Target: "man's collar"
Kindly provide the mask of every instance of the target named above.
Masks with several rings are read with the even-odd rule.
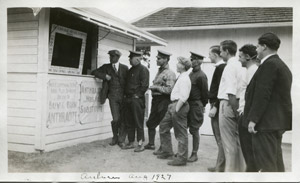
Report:
[[[201,70],[201,69],[200,65],[192,69],[192,72],[196,72]]]
[[[222,64],[227,64],[223,61],[225,60],[221,60],[215,64],[215,68],[216,67]]]
[[[277,54],[278,53],[273,53],[271,54],[270,54],[266,56],[262,59],[260,64],[262,64],[270,57]]]
[[[166,69],[169,69],[169,64],[168,63],[163,66],[159,67],[159,71],[162,71]]]

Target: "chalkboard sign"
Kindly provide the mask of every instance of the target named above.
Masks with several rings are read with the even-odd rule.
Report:
[[[86,33],[75,30],[54,24],[52,24],[51,30],[51,34],[49,44],[49,72],[68,74],[76,74],[81,75],[82,71],[83,64],[86,45],[86,39],[87,35]]]

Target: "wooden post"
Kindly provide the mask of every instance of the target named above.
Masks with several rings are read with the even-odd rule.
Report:
[[[38,102],[37,117],[36,131],[35,140],[35,149],[41,151],[45,150],[45,133],[46,129],[47,111],[47,89],[48,67],[48,56],[49,34],[50,8],[44,8],[40,11],[39,16],[39,21],[38,44],[38,62],[37,83],[38,87],[37,88],[37,98]]]

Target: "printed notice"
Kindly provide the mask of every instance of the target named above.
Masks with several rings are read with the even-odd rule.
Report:
[[[74,125],[79,122],[79,115],[78,111],[79,105],[79,86],[76,81],[72,81],[68,80],[69,81],[59,80],[50,80],[48,83],[48,108],[47,127],[50,128],[69,126]]]
[[[96,122],[101,121],[103,117],[102,106],[99,101],[99,95],[101,87],[101,82],[93,81],[82,81],[80,87],[80,105],[79,109],[80,117],[80,123],[85,123]]]

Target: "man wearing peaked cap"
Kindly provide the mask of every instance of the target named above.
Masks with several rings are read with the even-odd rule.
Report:
[[[206,57],[202,55],[194,52],[190,51],[191,55],[191,58],[196,59],[202,60],[203,63],[203,59]]]
[[[130,51],[129,60],[132,66],[128,71],[125,89],[125,106],[126,104],[125,112],[125,116],[126,124],[128,132],[128,139],[129,143],[123,149],[130,149],[134,148],[135,132],[137,135],[138,145],[133,152],[140,152],[144,150],[143,144],[144,140],[144,125],[145,103],[145,93],[149,86],[149,72],[147,68],[141,64],[142,56],[142,52]]]
[[[145,149],[155,150],[155,143],[154,145],[155,139],[156,127],[158,126],[160,122],[163,118],[167,110],[170,103],[170,95],[172,90],[175,83],[176,77],[175,73],[171,70],[169,68],[169,62],[170,56],[171,54],[158,50],[158,53],[156,57],[157,66],[159,66],[159,69],[153,81],[153,85],[149,87],[152,93],[152,99],[151,112],[148,120],[146,123],[148,130],[149,143],[145,146]],[[161,147],[156,151],[154,153],[156,156],[161,151]]]
[[[178,152],[176,156],[172,161],[168,162],[168,165],[175,166],[181,166],[186,165],[188,154],[188,145],[187,122],[187,116],[189,109],[189,105],[187,101],[189,97],[189,95],[191,88],[191,82],[189,76],[188,70],[189,70],[191,66],[191,62],[189,59],[182,57],[178,57],[177,70],[180,74],[174,86],[170,96],[171,102],[168,107],[168,110],[165,115],[163,119],[160,123],[159,129],[161,142],[162,152],[156,158],[162,159],[166,159],[173,156],[173,152],[170,131],[173,126],[176,139],[178,142]]]
[[[126,137],[125,126],[125,122],[121,118],[121,114],[123,110],[123,98],[124,94],[125,82],[128,70],[128,68],[126,65],[119,63],[119,59],[121,55],[121,52],[117,50],[110,50],[108,53],[110,57],[110,64],[105,64],[96,70],[92,71],[92,75],[98,78],[103,80],[102,88],[100,94],[100,101],[102,105],[108,97],[112,116],[113,120],[112,119],[111,124],[113,135],[112,142],[111,140],[110,145],[115,145],[119,142],[120,147],[125,146],[124,143]]]
[[[129,51],[130,53],[128,57],[130,58],[137,57],[142,57],[143,53],[142,55],[142,52],[134,51]]]
[[[159,50],[158,51],[158,55],[157,56],[165,58],[168,58],[169,59],[172,54],[165,51]]]
[[[190,134],[191,134],[193,139],[192,144],[192,153],[190,157],[187,161],[190,162],[194,162],[198,160],[197,154],[199,147],[200,136],[199,135],[199,128],[202,126],[203,122],[203,115],[205,107],[208,101],[208,84],[206,75],[201,69],[201,65],[203,61],[204,56],[201,55],[193,52],[190,52],[191,54],[190,58],[192,63],[192,67],[193,69],[189,76],[191,80],[192,85],[190,94],[188,100],[188,101],[190,108],[188,115],[188,122],[187,122]]]

